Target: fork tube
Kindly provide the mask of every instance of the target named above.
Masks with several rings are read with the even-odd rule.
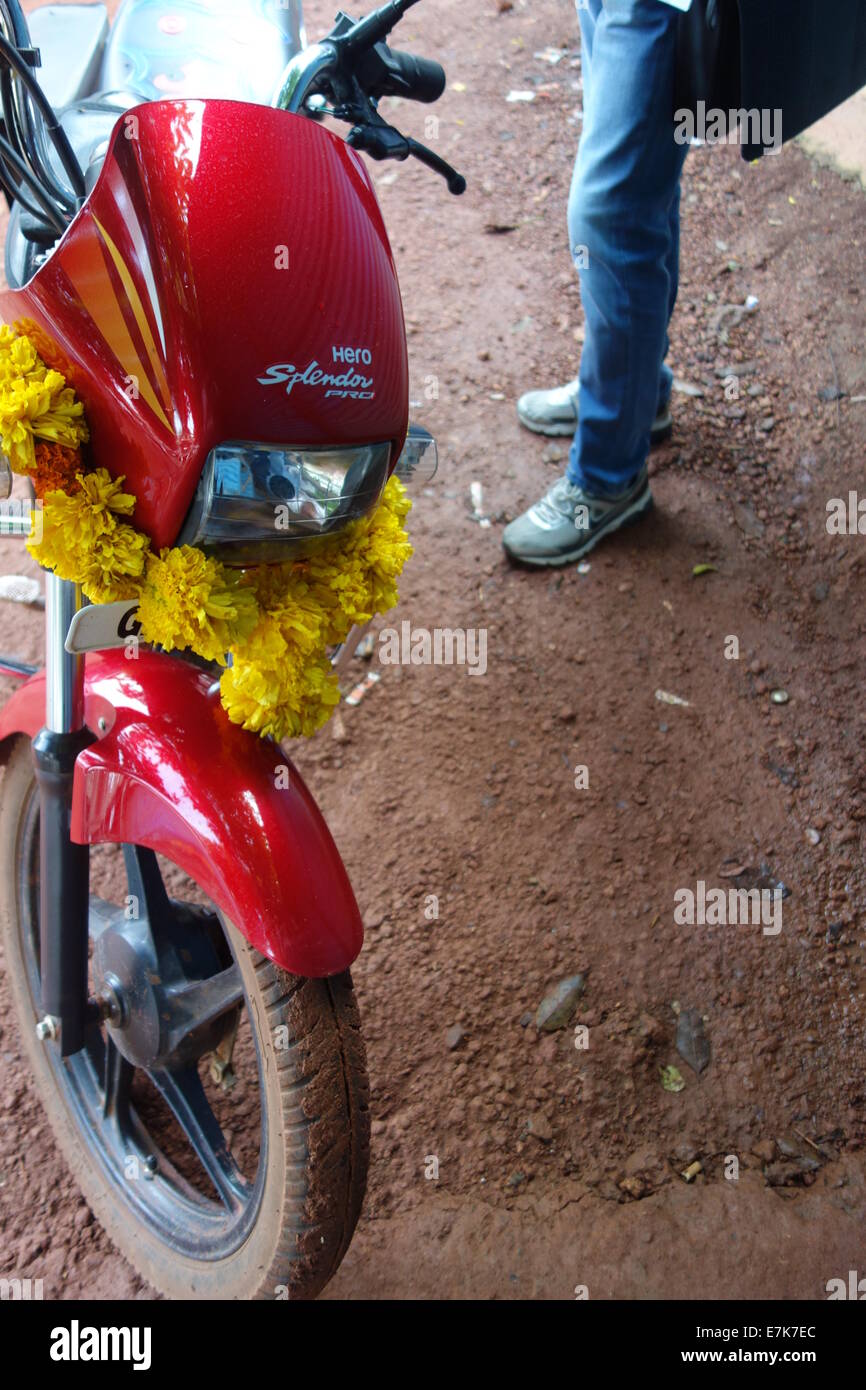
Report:
[[[84,724],[84,656],[67,653],[64,645],[71,621],[81,606],[81,592],[79,586],[59,579],[50,571],[46,577],[46,724],[50,731],[60,734],[70,734],[81,730]]]
[[[61,1056],[71,1055],[84,1045],[87,1018],[88,972],[89,846],[74,844],[70,837],[73,781],[76,758],[94,739],[84,723],[84,658],[66,653],[64,645],[70,622],[82,603],[77,585],[46,575],[46,725],[33,742],[40,801],[40,936],[42,1004],[52,1035],[59,1035]]]

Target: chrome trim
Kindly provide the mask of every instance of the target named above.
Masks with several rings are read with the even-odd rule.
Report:
[[[326,41],[311,46],[290,60],[283,73],[271,101],[272,106],[297,114],[301,113],[308,98],[314,91],[316,84],[335,70],[337,62],[337,51],[333,44]]]
[[[53,733],[72,733],[84,726],[84,660],[82,656],[71,655],[65,651],[65,641],[72,619],[82,606],[81,588],[73,583],[59,579],[51,572],[47,570],[45,621],[46,645],[46,726]]]

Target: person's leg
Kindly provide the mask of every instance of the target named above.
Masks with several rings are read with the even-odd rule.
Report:
[[[568,468],[569,482],[601,498],[625,491],[643,469],[649,448],[650,428],[671,377],[663,368],[668,322],[676,295],[679,179],[687,147],[676,143],[672,118],[676,9],[653,0],[588,0],[580,9],[582,33],[589,34],[589,82],[585,82],[584,126],[571,190],[568,221],[571,247],[580,275],[586,326],[580,372],[579,421]]]
[[[680,189],[678,184],[676,194],[671,206],[669,251],[666,263],[670,286],[667,310],[667,324],[669,325],[677,301],[679,278],[680,225],[679,213],[680,203]],[[673,374],[665,359],[662,364],[659,391],[657,419],[667,412],[673,385]],[[666,360],[669,349],[669,337],[666,329],[664,344],[664,357]]]
[[[592,78],[592,50],[596,24],[599,14],[603,8],[602,0],[575,0],[581,36],[581,80],[584,109],[589,98]]]
[[[653,504],[645,468],[652,426],[658,438],[670,431],[667,404],[673,376],[665,364],[668,324],[678,291],[679,181],[686,149],[673,140],[673,79],[676,11],[653,0],[580,0],[584,59],[584,126],[569,206],[569,227],[572,249],[581,277],[586,329],[578,391],[579,421],[567,471],[538,503],[506,526],[502,544],[511,559],[533,565],[568,565],[589,552],[605,536],[646,514]]]
[[[579,379],[575,378],[563,385],[527,391],[517,401],[518,420],[530,431],[552,437],[574,436],[578,418]],[[590,105],[592,88],[592,50],[597,18],[603,7],[603,0],[576,0],[581,33],[581,62],[584,109]],[[672,374],[664,363],[660,373],[658,411],[651,427],[651,445],[660,444],[670,435],[672,425],[668,408],[672,389]],[[672,291],[670,296],[668,320],[672,314],[675,300],[678,273],[679,237],[678,215],[679,201],[678,196],[672,205],[670,253],[667,262]],[[668,347],[665,339],[665,357]]]

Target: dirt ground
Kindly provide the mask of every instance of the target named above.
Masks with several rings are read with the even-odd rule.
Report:
[[[827,502],[866,490],[865,192],[794,147],[750,167],[731,149],[693,149],[683,177],[683,272],[670,356],[679,381],[673,439],[652,457],[655,514],[593,555],[587,572],[518,572],[501,555],[501,528],[562,472],[567,447],[522,432],[513,405],[521,391],[576,374],[583,320],[563,219],[582,106],[577,21],[570,0],[422,4],[401,25],[399,45],[441,58],[451,85],[435,113],[402,105],[394,117],[465,172],[470,189],[460,201],[417,165],[373,168],[400,271],[409,333],[414,418],[438,435],[442,466],[411,516],[415,552],[392,623],[487,631],[487,674],[473,678],[466,668],[382,667],[380,685],[296,755],[343,852],[368,928],[356,970],[373,1086],[374,1146],[368,1197],[357,1236],[327,1297],[572,1297],[580,1285],[593,1297],[822,1298],[828,1279],[866,1270],[866,1054],[863,1049],[866,936],[863,668],[866,559],[863,536],[827,533]],[[43,1278],[53,1297],[152,1296],[94,1222],[60,1160],[23,1068],[12,1014],[0,979],[0,1217],[3,1271]],[[702,882],[720,888],[785,885],[781,928],[678,925],[674,893]],[[535,1027],[535,1010],[553,984],[581,972],[586,984],[570,1026],[546,1036]],[[3,649],[38,658],[40,616],[7,604],[0,615]],[[710,1062],[699,1074],[677,1052],[678,1021],[695,1009],[710,1043]],[[0,573],[32,572],[14,542],[0,544]],[[306,8],[312,38],[330,24],[332,7],[317,0]],[[664,1089],[662,1068],[679,1069],[683,1090]]]

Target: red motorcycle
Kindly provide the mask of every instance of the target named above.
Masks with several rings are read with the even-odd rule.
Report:
[[[368,1079],[350,968],[362,945],[362,922],[344,866],[313,798],[277,746],[229,722],[207,663],[155,649],[135,650],[136,604],[84,605],[77,586],[46,573],[46,669],[0,657],[0,671],[23,680],[0,714],[0,931],[27,1055],[59,1144],[90,1206],[118,1247],[157,1291],[170,1298],[313,1297],[336,1271],[353,1234],[364,1195],[369,1146]],[[388,48],[386,37],[415,0],[394,0],[358,23],[341,14],[325,41],[305,49],[299,4],[125,0],[109,32],[103,5],[46,7],[25,20],[16,0],[0,0],[0,175],[11,209],[0,316],[45,345],[87,409],[93,464],[125,476],[137,499],[136,521],[159,548],[190,542],[236,566],[279,560],[371,511],[391,474],[428,477],[436,446],[424,431],[409,431],[407,351],[399,288],[385,227],[360,150],[377,159],[418,157],[461,193],[465,182],[436,154],[396,131],[377,109],[384,95],[434,102],[446,85],[441,66]],[[5,503],[0,532],[26,534],[32,518]],[[352,126],[346,143],[320,123],[328,115]],[[289,523],[274,537],[274,504],[288,508]]]

